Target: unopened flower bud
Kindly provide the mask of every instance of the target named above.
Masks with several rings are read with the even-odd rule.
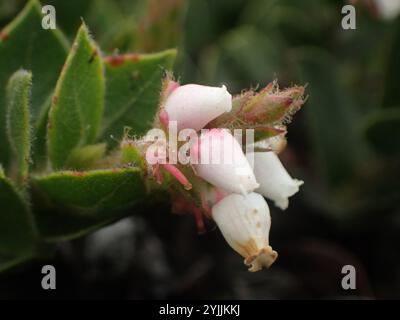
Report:
[[[276,83],[270,83],[269,85],[246,101],[239,113],[239,117],[248,123],[255,124],[281,124],[289,121],[291,116],[292,115],[299,110],[304,103],[303,94],[304,96],[304,87],[296,86],[280,91],[279,90]]]
[[[292,179],[282,164],[277,155],[273,152],[254,152],[256,153],[246,155],[249,159],[253,159],[254,163],[254,172],[260,187],[255,191],[274,201],[275,205],[283,210],[287,208],[289,203],[288,198],[298,192],[300,187],[304,182],[300,180]]]
[[[264,198],[260,195],[256,193],[251,193],[246,196],[235,194],[228,195],[216,204],[212,209],[212,217],[218,226],[229,245],[237,252],[245,258],[244,263],[250,267],[249,271],[257,271],[265,267],[269,268],[276,259],[278,255],[269,244],[269,233],[271,225],[271,219],[268,206]]]
[[[225,86],[220,87],[212,87],[193,84],[189,84],[175,88],[166,100],[164,107],[166,112],[167,112],[169,121],[177,121],[178,130],[189,128],[197,131],[203,128],[208,123],[222,114],[231,110],[232,106],[232,97]]]

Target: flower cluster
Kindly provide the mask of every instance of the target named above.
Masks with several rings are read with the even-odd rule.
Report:
[[[264,197],[273,201],[276,206],[284,210],[288,207],[288,198],[295,194],[303,182],[291,178],[276,155],[286,146],[286,125],[292,116],[304,103],[304,87],[297,86],[280,91],[275,81],[257,93],[252,89],[232,98],[226,87],[211,87],[193,84],[181,85],[169,76],[164,80],[159,111],[152,130],[142,140],[130,141],[127,137],[123,142],[122,151],[141,155],[140,165],[146,169],[149,180],[169,191],[172,197],[173,209],[176,213],[189,212],[194,214],[199,231],[205,231],[204,217],[210,218],[216,223],[227,242],[234,250],[244,257],[244,263],[249,267],[249,271],[257,271],[272,264],[278,256],[269,244],[269,233],[271,222],[269,207]]]

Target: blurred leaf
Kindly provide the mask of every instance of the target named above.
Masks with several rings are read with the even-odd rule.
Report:
[[[131,47],[136,39],[135,32],[137,28],[136,22],[129,12],[126,12],[121,9],[115,1],[103,0],[97,0],[92,2],[86,18],[88,23],[96,36],[96,40],[104,51],[112,53],[115,49],[123,51]],[[136,7],[133,3],[132,7]]]
[[[10,16],[17,12],[18,8],[20,5],[21,0],[18,0],[14,1],[1,1],[0,4],[0,19],[7,19]],[[0,21],[1,24],[1,20]]]
[[[167,50],[159,53],[141,55],[135,54],[131,54],[110,56],[105,59],[106,75],[107,81],[106,102],[102,135],[107,141],[115,144],[115,141],[109,141],[110,136],[121,139],[125,125],[133,128],[132,133],[138,135],[143,134],[151,127],[158,107],[162,80],[165,70],[171,70],[176,54],[176,50]]]
[[[304,48],[295,52],[294,56],[298,59],[300,71],[300,78],[303,83],[308,83],[307,91],[309,94],[309,98],[304,109],[307,117],[307,125],[310,129],[309,133],[314,149],[319,170],[325,175],[332,186],[338,185],[347,178],[351,177],[363,150],[363,145],[356,125],[358,117],[347,88],[343,84],[337,73],[338,68],[337,63],[330,55],[316,48]]]
[[[312,0],[305,0],[301,1],[293,0],[258,0],[250,2],[244,11],[242,21],[253,25],[257,27],[267,35],[278,33],[280,38],[285,39],[285,41],[291,45],[305,45],[316,44],[322,46],[330,40],[333,32],[340,21],[340,4],[335,4],[335,2],[328,0],[322,0],[318,1]]]
[[[17,179],[18,183],[24,183],[28,176],[30,157],[31,141],[30,130],[30,97],[32,85],[32,75],[29,71],[21,70],[14,73],[10,79],[7,86],[7,128],[9,141],[17,167],[16,169]]]
[[[53,90],[67,52],[67,45],[60,31],[50,29],[45,31],[41,25],[42,18],[41,7],[36,0],[31,0],[26,6],[22,12],[7,26],[0,33],[0,145],[0,162],[7,166],[9,159],[9,147],[5,129],[5,112],[4,89],[8,80],[13,73],[20,68],[30,70],[34,75],[35,85],[32,90],[32,115],[33,123],[36,127],[36,120],[44,110],[44,104]]]
[[[145,1],[129,1],[128,6],[121,6],[120,1],[112,0],[67,0],[47,0],[45,4],[51,4],[56,8],[57,14],[57,25],[66,33],[69,38],[74,38],[83,18],[95,36],[95,40],[105,52],[111,52],[115,49],[126,50],[130,48],[136,39],[135,33],[137,28],[133,14],[137,12],[138,3]]]
[[[86,25],[82,24],[59,79],[55,90],[49,115],[48,134],[48,149],[51,162],[54,168],[60,168],[64,166],[68,159],[69,155],[73,149],[94,142],[97,136],[103,114],[105,83],[103,68],[103,62],[99,50],[96,45],[90,37]]]
[[[281,69],[281,44],[269,37],[261,33],[252,26],[244,26],[227,33],[219,44],[213,47],[202,56],[201,64],[206,72],[207,81],[215,83],[228,83],[230,91],[239,92],[245,87],[250,85],[255,86],[259,85],[264,86],[272,80],[275,75],[280,76],[276,73]]]
[[[36,232],[30,211],[27,205],[12,183],[5,177],[3,172],[0,170],[0,202],[2,205],[0,212],[0,270],[4,268],[9,264],[13,264],[20,260],[32,255],[35,249]]]
[[[197,55],[204,47],[208,47],[213,43],[221,38],[227,30],[234,27],[242,11],[244,6],[249,1],[243,0],[223,0],[219,1],[211,0],[192,0],[187,2],[187,8],[185,16],[185,20],[183,40],[187,53],[190,58],[195,58],[194,55]]]
[[[91,168],[105,155],[106,149],[106,143],[98,143],[100,144],[90,145],[74,149],[71,153],[69,157],[67,162],[66,167],[74,169],[87,169]]]
[[[388,109],[383,109],[368,116],[364,125],[364,133],[368,141],[377,152],[387,155],[400,155],[400,146],[398,142],[400,139],[400,108],[386,108]]]
[[[400,61],[399,57],[400,47],[400,16],[395,23],[395,32],[388,60],[385,83],[383,101],[383,107],[389,108],[394,107],[399,107],[400,105],[399,74],[400,76]]]
[[[91,0],[67,0],[69,1],[61,0],[45,0],[44,3],[55,7],[57,15],[57,27],[61,27],[62,31],[66,33],[70,37],[74,37],[75,34],[81,23],[83,17],[86,21],[87,14],[89,9],[92,4],[98,2],[98,0],[95,1]]]
[[[184,6],[184,0],[165,0],[161,1],[157,0],[149,0],[146,2],[147,6],[146,11],[138,27],[138,34],[136,48],[148,52],[153,52],[177,46],[180,37],[182,14]]]
[[[144,201],[146,190],[140,169],[135,168],[119,169],[99,170],[83,172],[67,171],[60,172],[34,178],[35,197],[34,202],[37,210],[35,210],[38,226],[41,233],[45,238],[58,239],[65,239],[80,236],[104,224],[119,218],[124,214],[121,210]],[[48,211],[42,207],[45,203],[48,207]]]

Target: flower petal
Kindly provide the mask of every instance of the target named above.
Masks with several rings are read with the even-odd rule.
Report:
[[[192,147],[193,154],[197,153],[199,158],[199,163],[193,166],[198,176],[215,186],[230,192],[245,194],[252,191],[259,186],[250,165],[247,160],[238,141],[226,130],[222,129],[214,129],[202,134],[196,145]]]
[[[225,239],[233,249],[245,258],[245,264],[250,266],[249,271],[258,271],[264,267],[268,267],[274,262],[277,257],[277,252],[273,250],[269,245],[269,234],[271,223],[270,211],[265,200],[260,194],[255,193],[251,193],[246,196],[235,194],[228,195],[216,204],[212,209],[212,217],[220,229]]]
[[[276,203],[274,204],[283,210],[287,208],[289,203],[288,198],[298,192],[300,187],[304,182],[296,179],[292,179],[280,161],[277,155],[273,152],[257,152],[247,155],[249,161],[253,156],[254,162],[254,172],[261,187],[255,190]]]
[[[177,125],[178,131],[187,128],[193,129],[197,131],[203,128],[208,123],[222,114],[231,110],[232,106],[232,97],[225,86],[219,87],[212,87],[193,84],[187,84],[176,88],[167,99],[165,103],[165,110],[168,114],[169,121],[177,121]]]

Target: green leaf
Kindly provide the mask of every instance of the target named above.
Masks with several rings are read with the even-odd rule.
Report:
[[[43,111],[38,119],[37,119],[35,127],[35,138],[32,142],[32,150],[33,148],[32,156],[32,160],[35,170],[39,171],[47,168],[48,163],[47,152],[47,128],[49,116],[49,112],[51,105],[51,96],[50,96],[44,106],[44,113]]]
[[[330,35],[336,30],[338,15],[339,13],[335,2],[328,0],[322,0],[318,1],[312,0],[295,1],[291,0],[268,1],[262,0],[252,1],[247,5],[242,17],[242,23],[254,25],[265,34],[269,34],[278,32],[280,38],[284,39],[292,46],[316,44],[321,46],[331,39]]]
[[[146,194],[146,190],[141,171],[136,168],[119,169],[97,170],[84,172],[68,171],[59,172],[48,175],[33,178],[34,194],[34,204],[37,222],[41,235],[50,240],[64,239],[76,237],[86,233],[104,224],[117,219],[126,214],[126,209],[144,201]]]
[[[9,141],[13,154],[13,158],[15,159],[17,180],[20,183],[24,183],[28,176],[30,157],[31,140],[30,133],[30,108],[29,108],[32,79],[32,75],[29,71],[21,70],[15,73],[9,80],[7,88],[7,101],[8,105],[7,114],[7,128]]]
[[[400,139],[400,108],[386,108],[379,111],[368,116],[364,124],[364,133],[366,138],[376,151],[382,154],[391,156],[400,154],[400,146],[398,142]]]
[[[47,30],[43,29],[41,24],[42,20],[41,7],[37,0],[31,0],[26,6],[20,14],[8,25],[0,32],[0,161],[6,167],[10,159],[10,153],[8,141],[6,135],[5,88],[8,80],[15,71],[21,68],[31,71],[34,76],[35,86],[32,88],[31,111],[33,121],[32,123],[36,128],[36,120],[45,110],[44,104],[54,89],[55,84],[68,50],[66,42],[60,31],[51,29]]]
[[[25,258],[34,254],[37,234],[30,210],[27,205],[10,180],[7,179],[2,171],[0,171],[0,202],[2,207],[0,211],[0,270],[6,268],[9,264],[13,264],[20,260],[25,260]]]
[[[338,63],[327,53],[318,49],[310,48],[304,48],[297,51],[294,56],[298,58],[301,82],[308,83],[307,91],[309,98],[304,109],[306,116],[307,125],[315,154],[314,159],[320,174],[324,175],[331,186],[336,186],[352,175],[362,157],[364,149],[360,133],[355,125],[358,116],[347,87],[343,85],[338,73]]]
[[[66,162],[70,154],[74,148],[83,146],[94,142],[97,136],[100,126],[103,113],[104,99],[104,81],[103,62],[100,56],[100,53],[94,42],[90,37],[86,25],[82,24],[65,64],[62,72],[58,80],[49,115],[48,132],[48,149],[49,157],[54,168],[62,168]]]
[[[134,54],[129,54],[118,56],[110,56],[105,59],[107,84],[106,101],[104,124],[102,130],[102,135],[109,143],[116,144],[115,139],[110,139],[110,135],[117,139],[121,139],[123,135],[125,126],[132,127],[132,134],[144,134],[147,130],[151,128],[159,103],[160,93],[163,75],[165,70],[171,70],[176,54],[176,50],[167,50],[159,53],[142,55]]]

